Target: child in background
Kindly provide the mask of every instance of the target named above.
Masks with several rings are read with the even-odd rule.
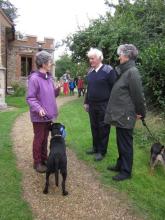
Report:
[[[76,86],[74,80],[72,78],[69,83],[69,85],[70,95],[74,95],[74,90]]]
[[[68,80],[66,80],[63,84],[63,91],[64,95],[68,95],[69,91],[69,87]]]

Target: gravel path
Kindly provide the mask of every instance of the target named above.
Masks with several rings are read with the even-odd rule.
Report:
[[[61,189],[55,187],[53,174],[50,179],[50,183],[49,194],[45,195],[42,193],[45,181],[45,175],[36,173],[32,167],[32,138],[33,140],[32,126],[29,117],[29,113],[25,113],[18,117],[13,127],[12,134],[14,145],[14,152],[16,155],[18,169],[22,172],[23,176],[22,180],[23,194],[24,199],[29,203],[33,211],[34,219],[39,220],[94,220],[131,220],[140,219],[132,213],[131,206],[127,204],[126,199],[122,198],[123,196],[113,189],[106,189],[100,184],[95,171],[91,169],[81,161],[77,159],[73,151],[67,148],[68,162],[68,170],[67,189],[69,192],[69,196],[65,197],[61,196]],[[64,98],[58,98],[57,100],[59,108],[64,103],[72,99],[72,97],[66,97]]]

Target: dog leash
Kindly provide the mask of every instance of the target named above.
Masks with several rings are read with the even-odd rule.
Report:
[[[153,135],[148,127],[144,118],[141,118],[143,126],[146,127],[147,130],[150,135],[150,136],[154,141],[159,142],[159,140]]]

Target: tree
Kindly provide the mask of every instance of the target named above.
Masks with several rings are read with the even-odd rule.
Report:
[[[56,75],[59,79],[66,71],[69,71],[72,78],[73,77],[80,75],[82,76],[86,74],[87,72],[87,68],[88,70],[87,64],[85,62],[81,62],[79,63],[73,62],[72,57],[66,54],[62,56],[61,56],[59,60],[56,61]]]
[[[154,105],[165,109],[165,104],[164,97],[165,87],[164,83],[165,79],[164,71],[165,67],[164,55],[165,29],[165,0],[134,0],[134,2],[127,0],[121,0],[118,5],[111,4],[111,1],[106,0],[105,3],[110,9],[105,16],[91,21],[89,27],[80,30],[76,33],[68,37],[67,42],[72,54],[73,60],[79,62],[85,62],[87,59],[86,54],[90,47],[96,47],[102,49],[104,56],[104,62],[116,66],[117,62],[117,56],[116,52],[117,48],[120,44],[131,43],[137,46],[140,52],[138,61],[142,74],[144,85],[150,99]],[[111,9],[115,9],[115,13],[112,16]]]
[[[0,8],[2,8],[4,12],[12,22],[13,21],[18,17],[17,11],[17,8],[8,0],[0,0]]]
[[[56,61],[56,74],[55,74],[58,78],[62,76],[67,70],[72,74],[75,74],[75,68],[73,63],[71,59],[71,57],[70,57],[66,54],[62,56],[61,56],[59,60]]]

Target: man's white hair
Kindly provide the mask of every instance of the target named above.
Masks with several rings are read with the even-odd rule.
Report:
[[[96,56],[101,59],[102,62],[103,58],[103,54],[102,51],[98,50],[100,49],[94,48],[90,48],[90,49],[87,53],[88,58],[90,58],[92,56]]]

